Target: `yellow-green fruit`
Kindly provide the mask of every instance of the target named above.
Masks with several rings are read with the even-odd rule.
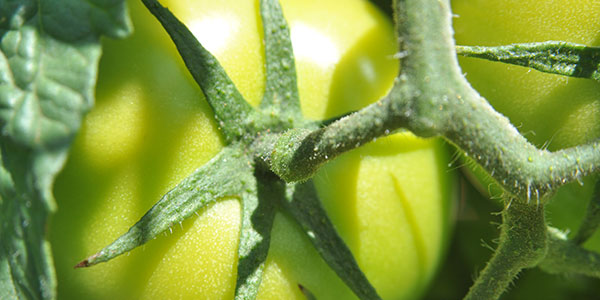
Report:
[[[593,80],[566,77],[544,73],[522,67],[470,58],[459,58],[460,64],[470,84],[501,113],[508,117],[521,133],[535,145],[552,151],[592,141],[600,137],[600,84]],[[600,2],[591,0],[546,1],[532,0],[452,0],[452,11],[457,16],[453,19],[456,42],[460,45],[481,45],[490,46],[558,40],[600,47]],[[553,225],[574,232],[579,225],[595,184],[592,177],[582,181],[583,187],[578,182],[561,188],[548,206],[548,218]],[[587,244],[600,251],[600,234]],[[499,192],[486,182],[482,188],[497,196]]]
[[[109,262],[85,269],[72,269],[77,262],[101,249],[127,230],[168,190],[216,154],[224,146],[211,111],[162,28],[137,0],[130,2],[136,33],[123,41],[104,40],[104,57],[100,65],[96,107],[90,112],[74,145],[67,165],[54,187],[59,210],[51,222],[50,231],[58,277],[59,299],[231,299],[235,289],[237,244],[240,222],[240,207],[237,199],[223,199],[149,243]],[[336,227],[353,252],[359,264],[381,295],[387,299],[412,299],[421,293],[432,277],[441,257],[451,224],[452,173],[447,171],[447,155],[442,141],[420,139],[402,132],[343,155],[322,169],[315,178],[319,194]],[[396,46],[391,23],[367,2],[358,0],[336,1],[281,0],[291,30],[303,113],[313,119],[329,118],[372,103],[387,93],[398,70],[398,63],[393,58]],[[173,0],[162,2],[181,19],[219,60],[244,96],[253,105],[257,105],[262,96],[264,85],[264,51],[258,1],[197,1]],[[320,299],[352,299],[352,293],[322,260],[297,225],[286,214],[278,214],[275,219],[269,255],[258,299],[304,299],[297,284],[305,286]]]

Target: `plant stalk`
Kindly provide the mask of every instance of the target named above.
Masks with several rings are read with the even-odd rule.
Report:
[[[517,275],[522,269],[537,266],[544,258],[548,250],[548,236],[544,216],[544,205],[532,205],[519,201],[512,201],[503,212],[503,223],[501,227],[500,242],[493,256],[475,282],[464,299],[467,300],[498,299]]]

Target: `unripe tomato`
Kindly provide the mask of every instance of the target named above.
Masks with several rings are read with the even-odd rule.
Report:
[[[458,58],[462,68],[472,86],[493,105],[496,110],[508,117],[523,135],[536,146],[552,151],[594,141],[600,137],[600,83],[593,80],[567,77],[544,73],[522,67],[470,58]],[[460,45],[477,45],[490,46],[547,41],[551,40],[572,42],[592,46],[600,46],[600,18],[600,2],[587,0],[553,1],[525,0],[476,1],[462,0],[452,0],[456,43]],[[588,178],[579,183],[574,183],[561,188],[548,205],[548,219],[552,225],[573,232],[578,228],[592,193],[595,178]],[[586,245],[600,251],[600,235],[596,234]]]
[[[232,299],[235,287],[240,211],[238,199],[222,199],[153,241],[109,262],[86,269],[72,269],[77,262],[101,249],[127,230],[168,190],[212,157],[224,146],[210,109],[162,28],[137,0],[130,2],[136,33],[123,41],[105,40],[98,81],[96,107],[90,112],[72,149],[67,166],[56,182],[55,193],[59,210],[52,220],[50,231],[58,277],[58,296],[64,299]],[[447,172],[447,157],[444,146],[439,140],[419,139],[407,133],[399,133],[343,155],[322,169],[315,179],[323,204],[340,234],[352,250],[359,264],[380,294],[387,299],[412,299],[423,291],[438,265],[450,227],[450,202],[453,192],[451,172]],[[398,70],[398,63],[393,57],[396,45],[391,23],[367,2],[359,0],[335,1],[281,0],[291,30],[303,113],[313,119],[328,118],[360,108],[375,101],[387,93]],[[199,1],[173,0],[164,2],[219,60],[244,96],[253,105],[257,105],[262,96],[264,85],[264,51],[258,1]],[[297,284],[302,284],[320,299],[352,299],[352,293],[322,260],[297,225],[283,212],[275,217],[270,249],[258,299],[303,299]]]

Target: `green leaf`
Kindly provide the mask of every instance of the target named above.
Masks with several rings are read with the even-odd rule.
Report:
[[[244,191],[251,188],[255,181],[247,157],[242,154],[243,150],[233,147],[226,147],[219,154],[182,181],[164,196],[134,225],[128,231],[102,250],[79,263],[75,267],[87,267],[98,263],[105,262],[137,247],[142,245],[174,225],[179,223],[200,209],[224,197],[241,195]]]
[[[225,71],[215,57],[201,45],[188,28],[173,15],[170,11],[155,0],[142,0],[149,10],[161,23],[175,44],[190,73],[201,88],[207,100],[213,111],[226,140],[230,142],[243,138],[246,133],[244,129],[248,127],[246,122],[252,122],[250,116],[255,113],[254,109],[247,103]]]
[[[255,299],[258,292],[262,277],[265,262],[269,251],[271,231],[275,214],[275,208],[274,203],[276,199],[281,198],[285,196],[285,183],[272,175],[264,174],[256,175],[257,183],[255,188],[249,192],[243,194],[241,198],[242,206],[242,221],[238,251],[238,262],[237,273],[236,294],[235,299]]]
[[[274,0],[264,0],[260,2],[260,9],[263,22],[263,26],[265,45],[266,71],[266,82],[265,93],[260,106],[266,112],[272,112],[282,119],[289,119],[290,122],[302,120],[296,74],[296,69],[289,28],[282,12],[279,2]]]
[[[10,141],[3,140],[0,144],[0,156],[2,160],[0,167],[0,299],[51,299],[55,298],[56,281],[53,266],[50,246],[45,239],[45,224],[49,213],[53,207],[47,204],[53,203],[51,189],[54,176],[62,166],[66,157],[66,151],[34,151],[18,145]]]
[[[288,184],[287,199],[282,204],[286,210],[300,225],[321,256],[324,260],[360,299],[381,299],[374,288],[360,269],[355,259],[347,246],[337,233],[326,213],[322,207],[312,180],[303,183],[293,184]]]
[[[54,178],[64,164],[68,148],[73,137],[79,128],[83,115],[93,104],[93,95],[100,50],[99,38],[101,34],[117,37],[127,36],[131,29],[124,2],[120,0],[103,1],[53,0],[9,0],[0,2],[0,244],[0,299],[55,299],[56,282],[49,243],[45,241],[46,220],[55,207],[52,191]]]
[[[516,44],[492,47],[476,46],[456,46],[457,54],[467,57],[473,57],[480,58],[533,68],[542,72],[575,77],[592,79],[600,81],[600,47],[594,47],[565,42],[555,41],[546,41],[548,42]]]
[[[83,114],[89,110],[93,104],[93,93],[96,80],[97,66],[101,51],[99,40],[101,34],[118,37],[124,36],[131,30],[123,1],[92,1],[88,2],[75,0],[65,1],[6,1],[0,4],[0,37],[0,128],[3,136],[7,136],[19,143],[32,148],[65,146],[79,128]]]

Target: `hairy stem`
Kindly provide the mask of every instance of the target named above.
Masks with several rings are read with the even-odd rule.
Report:
[[[379,137],[390,134],[394,130],[406,126],[406,119],[395,115],[396,110],[391,108],[394,104],[390,98],[386,98],[347,117],[341,119],[325,127],[312,131],[305,129],[293,129],[286,132],[276,140],[270,152],[262,157],[269,166],[271,170],[287,182],[300,181],[306,180],[314,175],[321,165],[345,152],[358,147]]]
[[[548,240],[543,206],[529,205],[519,201],[512,201],[504,211],[499,245],[491,259],[467,294],[465,299],[498,299],[515,277],[522,269],[536,266],[546,256]]]
[[[598,179],[594,188],[594,192],[586,210],[586,214],[580,227],[573,239],[573,242],[579,245],[582,244],[590,238],[597,230],[600,225],[600,179]]]
[[[549,233],[548,252],[542,263],[540,263],[540,268],[546,272],[553,274],[580,274],[593,277],[600,278],[600,254],[592,251],[587,250],[576,244],[572,241],[568,240],[565,234],[554,228],[549,228]]]
[[[481,165],[516,199],[543,199],[552,190],[561,185],[597,171],[600,167],[600,141],[551,153],[537,148],[526,140],[510,122],[507,118],[495,111],[492,106],[473,89],[462,75],[457,61],[454,42],[451,35],[450,12],[448,1],[437,1],[397,0],[395,9],[398,35],[400,43],[400,53],[402,58],[401,73],[397,82],[398,87],[391,93],[399,93],[393,98],[402,103],[397,106],[403,108],[404,115],[409,116],[407,129],[421,136],[441,135],[456,145]]]
[[[514,197],[528,201],[532,199],[539,201],[545,199],[551,191],[562,185],[598,171],[600,167],[600,141],[585,145],[578,146],[554,152],[538,149],[530,143],[510,124],[508,120],[490,107],[484,99],[470,92],[471,96],[455,95],[463,103],[454,107],[456,116],[453,122],[447,126],[444,135],[448,140],[455,144],[476,161],[487,171]]]
[[[451,18],[449,2],[433,0],[397,0],[395,4],[395,16],[400,47],[401,71],[390,94],[380,101],[325,127],[312,132],[308,129],[296,129],[281,135],[273,151],[261,155],[273,171],[286,181],[301,181],[310,178],[322,164],[340,154],[399,128],[406,128],[420,137],[443,136],[456,145],[480,164],[516,199],[541,200],[551,191],[561,185],[597,171],[600,167],[600,141],[559,151],[553,153],[538,149],[523,137],[507,118],[495,111],[492,106],[471,87],[461,73],[456,56],[451,30]]]

